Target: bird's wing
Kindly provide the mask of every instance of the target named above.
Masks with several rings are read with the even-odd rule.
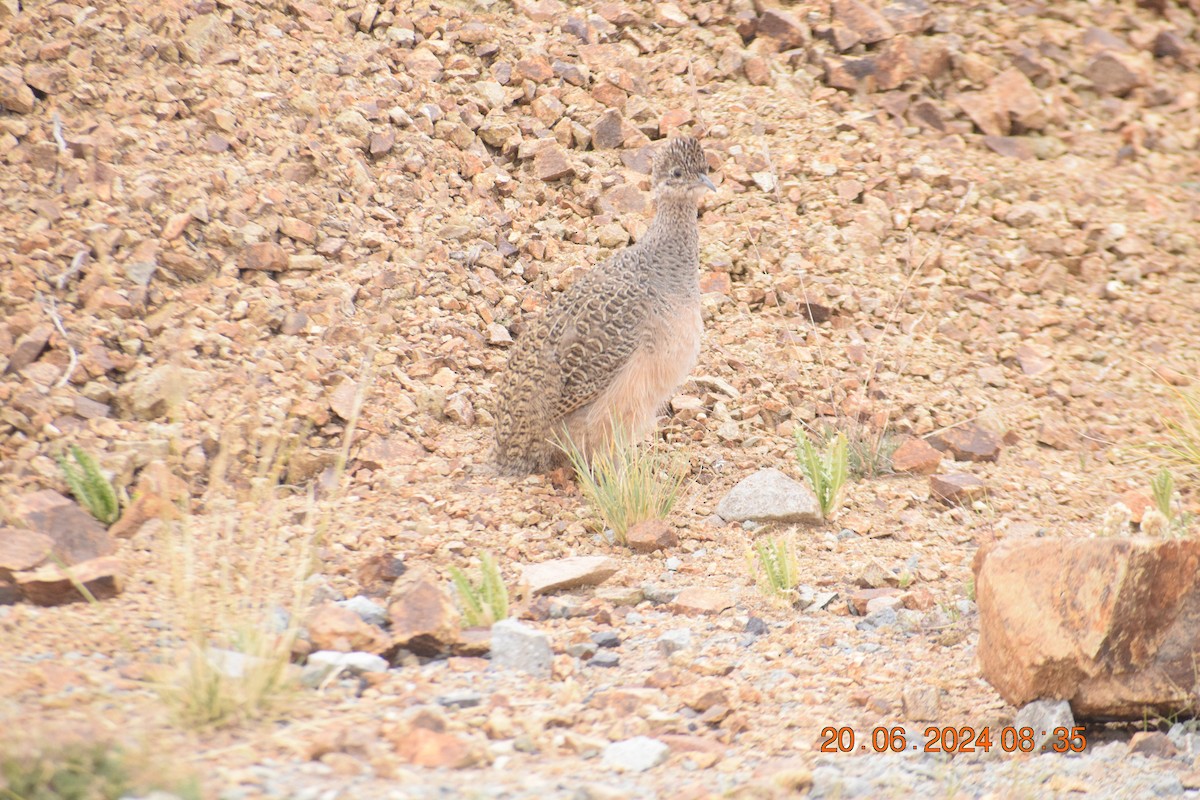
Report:
[[[624,254],[584,276],[559,298],[547,315],[546,355],[557,363],[556,381],[545,389],[551,396],[552,413],[557,417],[565,416],[592,402],[600,395],[629,359],[640,342],[641,327],[647,317],[652,297],[651,291],[624,263]]]

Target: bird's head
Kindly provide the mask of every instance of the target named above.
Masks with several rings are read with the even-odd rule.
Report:
[[[652,182],[656,194],[663,195],[687,196],[696,203],[705,191],[715,191],[715,186],[708,176],[709,168],[703,149],[697,139],[685,136],[672,139],[658,153],[653,163]]]

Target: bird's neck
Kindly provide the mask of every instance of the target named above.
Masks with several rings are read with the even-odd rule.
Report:
[[[656,210],[655,215],[642,240],[646,246],[654,249],[665,257],[660,260],[672,273],[669,278],[685,287],[698,286],[698,273],[697,269],[699,253],[698,214],[696,200],[686,193],[662,192],[656,198]]]

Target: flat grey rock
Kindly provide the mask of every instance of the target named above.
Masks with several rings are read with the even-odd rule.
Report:
[[[549,639],[545,634],[515,620],[507,619],[493,624],[491,631],[491,665],[493,669],[504,669],[521,671],[539,677],[545,678],[550,676],[553,655]]]
[[[817,499],[809,488],[776,469],[770,468],[761,470],[740,481],[718,504],[715,513],[727,522],[741,522],[746,521],[820,524],[823,519]]]
[[[1015,717],[1014,725],[1018,730],[1023,727],[1031,727],[1034,732],[1034,753],[1048,752],[1041,749],[1043,745],[1049,745],[1058,738],[1054,733],[1055,728],[1063,727],[1069,730],[1076,726],[1069,702],[1065,700],[1038,700],[1029,703],[1022,707]]]

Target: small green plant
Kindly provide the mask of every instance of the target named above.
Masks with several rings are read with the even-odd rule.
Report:
[[[826,440],[821,450],[799,429],[796,433],[797,457],[802,471],[809,482],[818,500],[823,516],[828,519],[839,509],[842,503],[848,474],[848,443],[844,433],[839,432],[831,439]]]
[[[486,551],[480,554],[480,579],[478,583],[473,582],[458,568],[451,566],[450,571],[452,579],[458,593],[464,623],[468,627],[487,626],[507,618],[509,597],[507,588],[500,573],[498,565],[493,555]]]
[[[0,756],[0,797],[4,800],[112,800],[142,794],[155,789],[164,789],[188,800],[199,800],[201,794],[194,781],[183,781],[171,786],[158,775],[151,779],[151,774],[157,771],[120,748],[100,742],[77,742],[21,752],[7,749]]]
[[[1156,475],[1151,478],[1150,483],[1152,495],[1155,505],[1159,511],[1169,522],[1174,518],[1173,499],[1175,485],[1173,476],[1169,469],[1163,467]]]
[[[752,547],[747,549],[746,554],[748,564],[755,577],[759,589],[768,597],[788,603],[792,602],[800,581],[800,568],[795,546],[795,536],[761,537]]]
[[[57,459],[69,489],[79,502],[98,520],[106,525],[110,525],[117,521],[119,514],[119,505],[116,494],[111,484],[104,476],[95,460],[80,447],[72,445],[69,450],[77,465],[72,465],[64,455],[60,454]]]
[[[581,489],[599,522],[612,529],[616,542],[625,544],[628,529],[639,522],[665,518],[675,506],[686,472],[685,466],[680,460],[672,459],[652,444],[632,443],[620,426],[614,426],[614,436],[609,448],[589,454],[568,438],[557,443],[568,457],[578,477]]]
[[[1144,535],[1184,535],[1192,521],[1192,515],[1180,510],[1175,499],[1175,482],[1171,471],[1164,467],[1150,479],[1151,494],[1156,507],[1145,512],[1139,527]]]

